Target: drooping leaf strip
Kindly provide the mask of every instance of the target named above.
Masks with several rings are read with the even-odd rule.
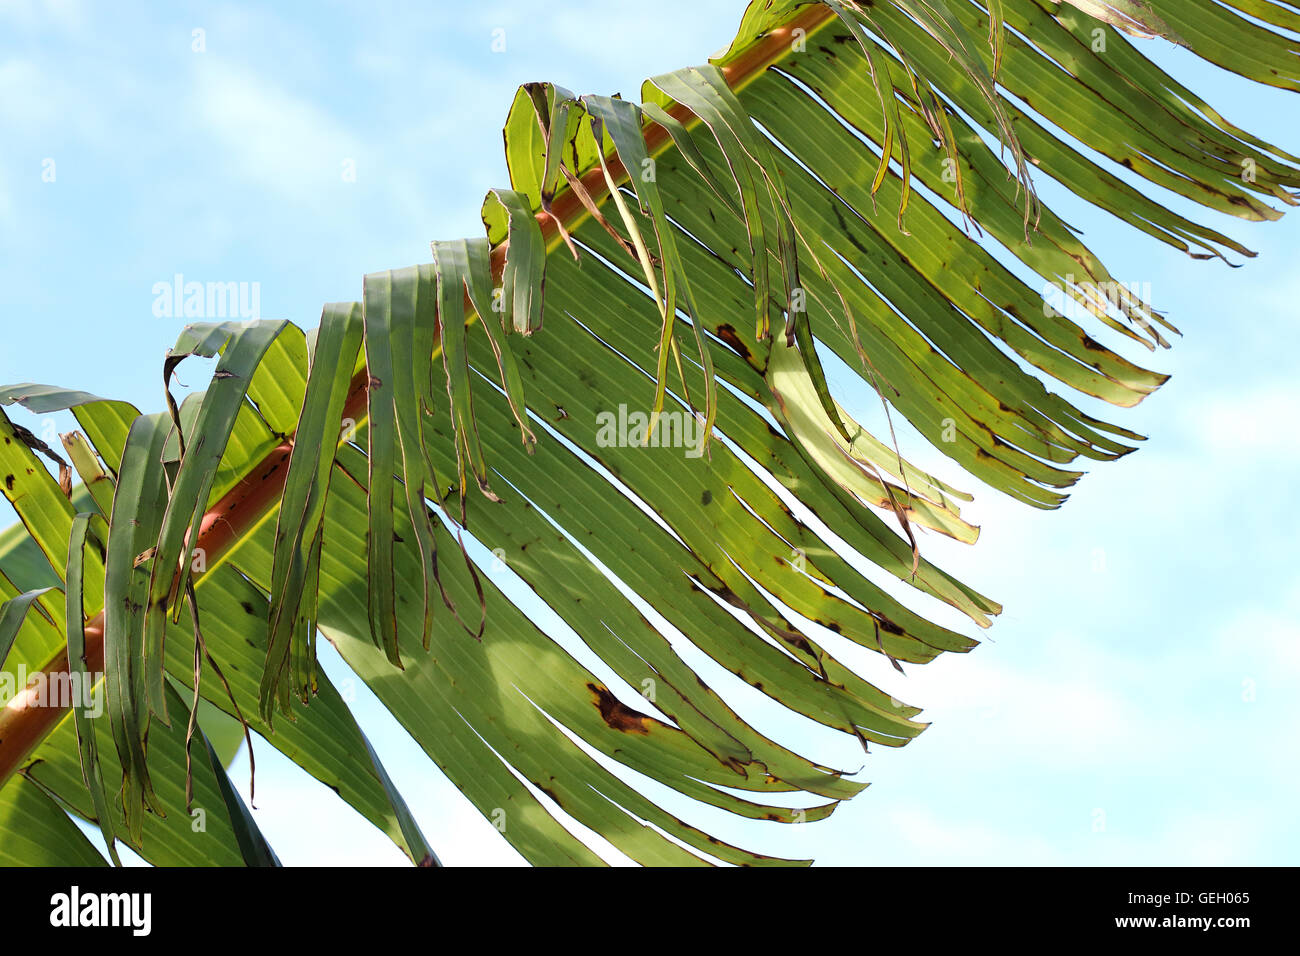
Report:
[[[513,190],[493,189],[486,195],[482,211],[482,219],[490,242],[505,243],[505,254],[499,295],[494,291],[494,310],[500,314],[503,331],[531,335],[541,327],[546,249],[541,230],[527,203],[526,196]]]
[[[261,682],[260,702],[262,718],[270,725],[275,702],[288,714],[290,696],[295,693],[305,703],[315,690],[314,643],[316,627],[315,601],[319,585],[319,555],[325,499],[341,429],[355,428],[355,423],[340,425],[363,333],[361,307],[355,303],[336,303],[325,306],[316,336],[303,404],[278,513],[266,659]],[[302,662],[292,668],[294,659]]]
[[[66,621],[69,676],[76,675],[76,681],[70,681],[70,689],[79,699],[73,699],[72,707],[81,763],[82,778],[91,795],[100,830],[112,862],[118,866],[122,865],[116,847],[114,828],[100,763],[91,695],[98,676],[91,671],[86,646],[85,614],[83,592],[85,546],[89,542],[103,555],[108,535],[108,525],[101,515],[82,511],[75,517],[70,538],[66,578]]]

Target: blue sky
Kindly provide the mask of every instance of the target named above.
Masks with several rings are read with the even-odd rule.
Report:
[[[1138,454],[1094,470],[1060,512],[1040,513],[1000,498],[900,433],[904,451],[978,496],[965,513],[984,529],[974,549],[929,536],[926,555],[1007,607],[979,649],[897,675],[869,659],[868,672],[935,722],[913,745],[867,757],[863,774],[874,786],[820,824],[786,829],[761,847],[840,864],[1293,864],[1300,859],[1298,739],[1300,735],[1300,565],[1296,561],[1300,399],[1292,348],[1300,328],[1300,215],[1255,226],[1199,214],[1261,253],[1243,269],[1191,260],[1067,199],[1043,180],[1042,192],[1124,281],[1144,282],[1186,337],[1151,361],[1174,379],[1139,408],[1113,418],[1152,437]],[[578,92],[638,92],[643,77],[700,61],[732,38],[740,4],[557,0],[538,18],[539,4],[131,4],[0,1],[0,305],[0,380],[63,384],[161,409],[159,363],[183,321],[153,315],[154,285],[179,273],[200,281],[258,282],[262,315],[314,326],[323,302],[357,298],[363,273],[427,260],[429,240],[476,233],[483,191],[507,183],[499,129],[518,83],[547,78]],[[258,820],[286,863],[401,863],[395,847],[327,791],[263,745],[258,749]],[[445,863],[518,862],[518,857],[456,793],[410,739],[354,681],[358,715]],[[1249,85],[1166,47],[1158,57],[1236,123],[1300,153],[1300,99]],[[840,747],[827,752],[845,766],[861,765],[862,753]],[[341,683],[345,669],[331,656],[325,664]],[[505,52],[492,52],[495,31],[504,30]],[[244,757],[232,776],[246,786]]]

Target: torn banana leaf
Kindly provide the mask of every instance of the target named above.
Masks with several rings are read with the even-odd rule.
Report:
[[[1178,331],[1147,290],[1123,285],[1083,236],[1101,212],[1195,259],[1252,255],[1219,219],[1269,222],[1300,201],[1300,160],[1218,110],[1222,92],[1188,89],[1147,55],[1167,41],[1258,84],[1300,91],[1295,4],[1266,0],[754,0],[743,13],[735,42],[711,61],[647,80],[638,103],[537,82],[519,87],[503,126],[508,185],[486,194],[473,236],[433,243],[429,262],[364,276],[356,303],[327,305],[315,331],[275,322],[200,324],[185,330],[163,368],[167,378],[186,355],[219,357],[212,383],[157,416],[81,391],[29,384],[0,388],[0,402],[46,417],[70,410],[78,430],[0,418],[0,478],[19,523],[0,534],[0,676],[68,670],[88,682],[101,650],[106,712],[0,714],[0,721],[49,719],[27,753],[0,742],[0,854],[47,862],[99,863],[69,813],[156,865],[277,863],[225,775],[217,739],[240,718],[380,829],[418,865],[439,861],[315,653],[321,633],[468,801],[531,863],[594,865],[618,854],[647,865],[799,864],[804,853],[769,853],[771,827],[823,820],[865,787],[856,753],[909,745],[927,726],[886,667],[879,682],[855,668],[860,649],[899,669],[970,651],[1002,606],[937,566],[922,530],[974,543],[960,471],[1035,509],[1059,508],[1087,468],[1134,452],[1143,436],[1092,408],[1136,406],[1167,379],[1123,351],[1170,347]],[[1068,219],[1034,188],[1045,176],[1086,203]],[[922,470],[901,443],[910,434],[939,452]],[[773,712],[802,729],[778,741],[764,731]],[[188,799],[209,814],[206,832],[191,832]],[[115,747],[96,746],[98,720],[106,720]],[[1190,200],[1172,210],[1152,183]],[[199,700],[190,725],[166,718]]]

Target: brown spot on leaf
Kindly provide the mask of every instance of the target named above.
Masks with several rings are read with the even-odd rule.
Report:
[[[606,724],[612,728],[621,732],[647,734],[649,717],[629,708],[617,699],[608,689],[589,682],[586,687],[596,696],[594,702]]]
[[[786,643],[811,656],[813,655],[813,650],[806,638],[792,631],[779,634]]]
[[[716,328],[716,334],[743,358],[748,360],[751,354],[750,351],[740,338],[731,324],[722,324]]]

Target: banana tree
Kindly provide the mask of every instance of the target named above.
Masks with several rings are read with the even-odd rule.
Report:
[[[866,783],[771,739],[753,725],[753,692],[864,748],[904,746],[925,729],[916,710],[835,658],[824,645],[847,640],[903,669],[977,644],[915,608],[946,603],[982,629],[1002,609],[928,560],[926,534],[976,542],[961,507],[971,496],[906,460],[893,435],[892,415],[983,484],[1039,510],[1059,508],[1085,463],[1129,454],[1143,436],[1084,412],[1070,391],[1130,408],[1166,380],[1114,349],[1163,349],[1175,327],[1138,291],[1123,285],[1034,190],[1038,175],[1196,260],[1253,254],[1237,241],[1149,196],[1152,183],[1207,209],[1258,222],[1297,202],[1300,161],[1235,125],[1144,55],[1141,45],[1168,41],[1258,84],[1300,90],[1300,6],[1277,0],[754,0],[729,48],[708,63],[648,79],[637,102],[535,83],[519,88],[503,128],[510,186],[489,191],[473,238],[433,242],[429,261],[364,277],[357,302],[328,303],[311,331],[280,320],[187,325],[162,362],[164,411],[153,413],[73,388],[26,383],[0,388],[0,403],[43,415],[69,409],[79,426],[52,443],[0,414],[0,475],[19,522],[0,536],[0,649],[6,706],[0,718],[0,862],[105,864],[84,832],[96,827],[113,862],[122,843],[151,864],[278,864],[226,770],[235,747],[254,734],[331,788],[422,866],[439,862],[337,688],[316,665],[321,634],[463,793],[531,863],[599,864],[582,826],[641,864],[794,864],[763,852],[764,826],[753,824],[753,847],[733,846],[689,822],[703,805],[774,825],[822,820]],[[884,427],[871,434],[832,394],[822,362],[834,362],[878,395]],[[216,360],[209,387],[178,402],[168,388],[188,357]],[[584,642],[583,663],[536,623],[543,605]],[[720,690],[704,673],[736,675]]]

